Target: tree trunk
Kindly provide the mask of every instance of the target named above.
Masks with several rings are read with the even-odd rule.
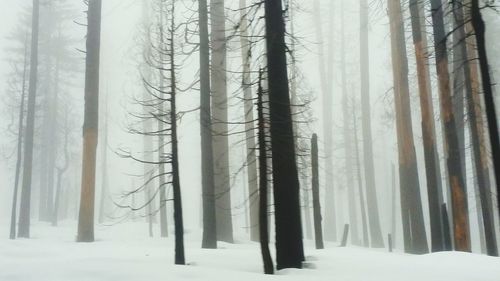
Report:
[[[201,162],[202,184],[203,224],[203,229],[202,248],[217,248],[215,196],[213,161],[213,148],[212,135],[211,112],[210,103],[211,99],[210,76],[210,56],[209,43],[207,0],[198,0],[200,47],[200,119],[201,141]]]
[[[30,70],[30,78],[27,105],[27,118],[24,147],[23,174],[23,180],[21,194],[20,210],[18,230],[18,237],[29,238],[30,234],[30,213],[31,195],[32,175],[33,153],[33,145],[34,133],[36,100],[37,80],[38,58],[38,42],[39,20],[39,0],[33,0],[31,47]]]
[[[166,111],[165,105],[161,101],[158,105],[157,113],[159,117],[157,117],[158,135],[158,139],[159,147],[158,151],[159,167],[159,184],[160,206],[159,210],[160,216],[160,237],[168,237],[167,201],[166,193],[167,179],[167,175],[166,166],[169,161],[165,151],[166,140],[165,139],[165,122],[161,117]],[[165,85],[166,79],[164,72],[165,68],[165,50],[166,50],[164,34],[164,17],[166,17],[164,10],[164,3],[160,3],[161,8],[159,33],[160,39],[160,54],[159,81],[160,99],[168,99],[165,95],[168,91]]]
[[[212,108],[213,145],[214,163],[214,179],[216,199],[216,219],[217,239],[224,242],[233,243],[233,237],[231,203],[229,157],[228,120],[226,62],[227,52],[225,17],[225,10],[224,0],[211,0],[210,4],[211,24],[211,31],[210,35],[211,43],[211,74]]]
[[[360,0],[360,59],[361,81],[361,93],[363,150],[364,158],[365,183],[367,198],[367,202],[370,231],[371,246],[377,248],[384,248],[384,243],[380,223],[378,204],[376,190],[376,183],[374,167],[372,131],[371,121],[370,88],[370,81],[369,72],[370,68],[369,57],[369,40],[368,36],[369,14],[368,0]]]
[[[176,102],[177,96],[177,83],[176,72],[175,49],[175,36],[174,32],[175,28],[175,7],[176,1],[173,0],[171,5],[170,40],[170,77],[171,85],[170,89],[171,93],[170,108],[171,133],[172,153],[172,183],[174,203],[174,214],[175,236],[175,264],[181,265],[185,265],[184,236],[184,231],[182,201],[180,179],[180,173],[178,143],[177,110],[177,106]]]
[[[254,129],[254,113],[252,97],[251,80],[251,49],[250,51],[251,44],[248,38],[248,30],[249,26],[247,17],[246,2],[245,0],[240,0],[240,14],[241,18],[240,29],[240,34],[241,52],[243,63],[242,83],[244,98],[245,124],[246,150],[248,193],[248,204],[250,211],[250,219],[249,223],[250,233],[250,239],[253,241],[259,241],[259,231],[258,224],[259,219],[258,212],[259,212],[258,203],[259,198],[258,193],[256,147],[256,141]]]
[[[104,121],[105,121],[103,133],[104,135],[104,140],[101,149],[102,160],[101,167],[101,194],[100,199],[99,218],[99,222],[101,225],[104,221],[107,214],[106,210],[106,201],[108,194],[108,178],[107,169],[108,163],[107,159],[108,139],[109,112],[108,107],[108,97],[109,93],[107,91],[105,99]]]
[[[497,202],[500,202],[500,141],[497,116],[496,113],[495,101],[493,96],[493,92],[491,79],[489,69],[485,38],[485,24],[482,18],[478,0],[471,0],[471,20],[475,35],[477,48],[482,81],[484,96],[486,116],[487,122],[493,161],[494,175],[495,175],[497,196]]]
[[[388,0],[388,9],[390,22],[391,38],[391,47],[394,82],[394,97],[395,101],[399,162],[401,205],[405,251],[416,254],[428,253],[428,247],[425,230],[419,184],[415,149],[414,145],[410,103],[410,98],[408,76],[408,65],[404,29],[403,17],[401,9],[401,4],[399,0]]]
[[[484,147],[485,143],[484,136],[484,127],[479,90],[477,64],[472,60],[476,55],[473,40],[466,37],[466,29],[468,34],[472,33],[472,27],[470,23],[465,24],[464,13],[464,2],[456,0],[455,2],[454,13],[457,27],[456,34],[459,44],[462,57],[457,59],[463,66],[465,78],[465,89],[467,106],[468,120],[470,127],[470,135],[473,153],[473,160],[478,194],[476,202],[478,215],[478,222],[480,224],[480,235],[485,235],[480,237],[481,245],[485,246],[487,254],[493,256],[498,256],[493,214],[491,209],[489,197],[491,196],[489,190],[488,156]]]
[[[410,8],[412,27],[412,31],[417,67],[418,87],[420,100],[422,133],[424,149],[424,155],[429,211],[431,239],[431,251],[434,252],[444,250],[442,229],[440,195],[440,189],[437,183],[441,180],[438,176],[437,172],[440,168],[435,155],[438,154],[436,142],[434,116],[431,88],[429,79],[429,72],[428,61],[425,54],[427,46],[424,42],[423,38],[426,34],[425,30],[421,29],[426,27],[421,25],[421,18],[426,16],[421,14],[419,5],[423,5],[417,0],[410,0]]]
[[[326,188],[325,197],[325,240],[337,241],[337,235],[335,201],[335,193],[333,171],[333,113],[332,109],[333,105],[333,75],[332,71],[333,67],[333,34],[328,35],[330,49],[328,59],[325,58],[324,51],[325,47],[322,28],[323,24],[320,10],[319,1],[314,0],[314,16],[316,28],[316,39],[318,46],[318,63],[321,87],[322,95],[322,108],[323,126],[324,142],[325,180]],[[333,22],[333,6],[335,2],[331,0],[330,13],[330,21],[329,26],[331,31],[334,31]]]
[[[102,4],[101,0],[89,0],[88,8],[87,41],[85,87],[85,109],[83,131],[83,147],[82,178],[81,193],[77,242],[94,242],[94,212],[95,190],[96,156],[98,137],[98,125],[99,77],[100,51],[101,17],[101,12]]]
[[[436,69],[438,77],[441,111],[441,116],[444,123],[447,155],[447,165],[452,199],[453,221],[455,248],[460,251],[470,251],[470,240],[468,216],[467,201],[467,193],[462,172],[462,168],[460,154],[460,150],[453,109],[450,86],[450,78],[448,70],[448,62],[446,40],[446,35],[444,30],[443,13],[442,4],[440,0],[431,0],[433,26],[434,34],[436,65]]]
[[[267,154],[268,149],[266,143],[265,117],[264,116],[263,90],[261,85],[262,73],[261,70],[259,77],[258,102],[258,130],[259,152],[259,203],[259,232],[261,252],[263,260],[264,270],[264,274],[274,274],[274,267],[269,248],[268,212],[267,208],[268,204],[268,167]]]
[[[283,10],[281,1],[265,0],[265,12],[268,79],[269,85],[270,115],[272,147],[273,184],[275,207],[277,269],[290,268],[301,268],[304,257],[300,212],[299,195],[299,184],[296,160],[293,128],[290,105],[285,38],[285,25],[283,17]]]
[[[343,129],[344,147],[345,169],[345,186],[348,196],[348,209],[351,239],[351,243],[355,245],[360,245],[358,230],[358,224],[357,205],[355,200],[353,175],[352,152],[352,133],[349,122],[350,118],[348,101],[346,65],[346,52],[345,44],[346,46],[345,29],[345,1],[342,1],[341,12],[341,69],[342,97]]]
[[[24,48],[24,56],[23,73],[22,80],[21,99],[19,112],[18,127],[17,150],[16,164],[15,173],[15,180],[13,192],[13,196],[11,214],[10,230],[10,234],[9,239],[16,239],[16,229],[17,207],[19,184],[20,174],[21,172],[22,156],[23,132],[24,128],[25,99],[26,93],[26,77],[28,65],[28,36],[26,36]]]
[[[356,165],[357,179],[359,194],[359,199],[361,211],[362,226],[363,236],[363,247],[370,247],[370,241],[368,235],[368,225],[365,206],[365,197],[363,187],[361,171],[361,167],[359,151],[358,146],[357,124],[356,120],[355,107],[353,107],[352,112],[353,117],[354,140],[353,144],[354,144],[355,157]]]
[[[311,141],[312,166],[312,185],[313,203],[314,221],[315,237],[315,241],[316,249],[324,249],[323,241],[322,220],[320,202],[319,184],[318,151],[318,138],[316,134],[314,134]]]

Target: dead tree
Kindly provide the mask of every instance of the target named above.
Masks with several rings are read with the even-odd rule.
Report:
[[[496,183],[497,199],[500,203],[500,138],[494,98],[488,62],[488,57],[486,49],[485,30],[486,28],[482,16],[478,0],[471,0],[471,8],[470,13],[472,26],[475,32],[476,43],[481,73],[484,101],[491,148],[493,161],[493,166]]]
[[[39,13],[40,5],[39,0],[33,0],[32,24],[31,39],[30,64],[30,69],[27,106],[26,127],[24,145],[23,174],[23,180],[22,184],[18,232],[18,237],[29,238],[30,234],[30,215],[32,175],[33,155],[33,146],[35,123],[35,113],[37,86],[38,57]]]
[[[259,241],[258,217],[259,207],[258,185],[256,147],[256,140],[254,128],[254,112],[252,99],[251,76],[251,45],[248,32],[249,25],[246,10],[246,0],[240,0],[239,5],[241,22],[240,23],[240,34],[241,54],[243,62],[242,84],[244,96],[245,128],[245,137],[247,161],[248,202],[250,217],[249,223],[250,227],[250,239],[253,241]]]
[[[212,133],[211,108],[210,57],[208,23],[208,12],[206,0],[198,0],[198,6],[200,47],[199,45],[200,63],[200,112],[201,146],[202,193],[203,215],[203,231],[202,248],[208,248],[212,249],[217,248],[215,192],[213,164],[213,146]]]
[[[77,241],[80,242],[94,242],[94,213],[95,191],[96,155],[98,136],[98,123],[99,75],[100,52],[101,16],[102,0],[89,0],[88,5],[88,21],[87,25],[86,58],[85,91],[85,110],[83,130],[83,149],[82,172],[82,179]]]
[[[314,221],[315,237],[315,241],[316,249],[323,249],[324,247],[323,240],[322,219],[320,203],[319,183],[318,152],[318,136],[314,133],[311,140],[311,144],[312,180],[312,185],[313,205]]]
[[[447,166],[452,198],[453,221],[455,248],[460,251],[470,251],[470,239],[468,219],[467,193],[462,172],[459,143],[456,128],[456,123],[452,106],[450,79],[448,68],[448,55],[446,43],[446,36],[444,28],[443,11],[442,2],[439,0],[431,0],[435,55],[436,63],[436,69],[438,78],[441,112],[441,116],[443,121],[445,132],[444,138],[447,145],[445,153],[448,157],[446,161]]]
[[[368,213],[369,229],[371,241],[371,246],[377,248],[384,248],[384,243],[380,224],[379,211],[376,190],[376,183],[374,167],[373,148],[371,117],[370,95],[369,58],[369,27],[369,11],[368,0],[360,0],[360,57],[361,85],[362,128],[364,163],[365,185],[367,198],[366,202],[368,209]]]
[[[270,113],[273,179],[273,187],[275,206],[276,243],[277,257],[277,269],[292,268],[301,268],[304,256],[299,198],[299,181],[296,160],[293,128],[290,103],[285,38],[285,25],[283,15],[282,1],[264,0],[265,37],[267,52],[267,63],[269,90],[269,103]]]
[[[266,274],[274,274],[274,267],[269,248],[268,212],[268,156],[268,147],[265,127],[266,121],[264,110],[264,105],[263,98],[264,92],[262,86],[262,71],[260,71],[259,77],[257,110],[258,108],[258,131],[259,153],[259,236],[262,258],[263,258],[264,272]]]
[[[441,204],[439,201],[441,191],[437,182],[441,180],[437,172],[440,168],[438,158],[435,156],[438,154],[437,150],[435,128],[434,115],[428,63],[425,53],[427,48],[425,38],[426,34],[421,23],[422,19],[425,15],[420,14],[421,9],[419,0],[410,0],[410,8],[412,28],[412,33],[416,59],[419,96],[420,100],[422,132],[424,152],[427,191],[428,195],[431,241],[431,251],[434,252],[444,250],[441,216]]]
[[[395,103],[397,136],[399,163],[401,207],[401,211],[403,226],[403,232],[405,251],[416,254],[421,254],[428,253],[428,246],[426,236],[421,200],[415,149],[414,145],[409,92],[408,71],[408,65],[405,40],[403,19],[400,0],[388,0],[388,10],[390,22],[391,40],[391,48],[394,83],[394,99]]]

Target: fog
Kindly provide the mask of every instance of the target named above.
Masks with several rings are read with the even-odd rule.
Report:
[[[319,188],[324,225],[327,215],[325,209],[327,188],[334,188],[337,233],[340,240],[344,225],[350,223],[348,173],[354,173],[354,198],[359,198],[358,184],[365,186],[367,160],[363,148],[360,63],[359,1],[340,1],[331,4],[330,0],[320,0],[322,35],[318,42],[318,18],[311,0],[294,0],[293,5],[293,32],[296,51],[287,57],[290,66],[292,56],[297,61],[299,102],[308,103],[299,119],[309,121],[298,124],[295,143],[308,143],[298,161],[310,161],[309,138],[316,132],[319,137]],[[135,231],[141,221],[146,239],[146,210],[131,211],[118,205],[142,206],[145,195],[128,196],[124,194],[140,187],[146,179],[144,164],[123,156],[129,153],[139,158],[144,156],[144,136],[131,133],[140,123],[137,116],[142,110],[136,99],[145,91],[143,64],[144,60],[144,22],[155,18],[144,19],[144,0],[102,0],[99,101],[99,138],[97,150],[95,192],[96,240],[101,239],[100,229],[119,229]],[[43,99],[38,100],[35,127],[31,207],[32,237],[43,237],[43,221],[39,222],[41,183],[47,170],[43,163],[45,144],[56,143],[55,167],[61,167],[65,161],[63,127],[68,126],[69,149],[70,153],[68,169],[62,174],[63,206],[60,220],[76,227],[67,232],[69,241],[76,236],[82,168],[82,129],[84,117],[86,6],[82,1],[53,1],[52,5],[68,7],[59,26],[59,33],[70,41],[63,48],[65,53],[47,55],[67,57],[70,63],[61,70],[59,86],[59,112],[55,125],[43,123]],[[398,150],[390,28],[386,1],[372,0],[369,4],[368,32],[369,50],[369,100],[375,182],[374,186],[382,236],[385,244],[396,217],[395,248],[402,251],[404,243],[399,186]],[[24,37],[15,29],[31,18],[32,0],[0,1],[0,4],[0,158],[0,230],[5,230],[0,236],[8,236],[15,176],[17,131],[20,99],[10,85],[15,67],[22,67],[22,46],[12,36]],[[239,16],[238,1],[226,1],[227,69],[229,165],[232,227],[237,243],[249,240],[249,214],[245,140],[243,95],[241,87],[242,60],[239,36],[228,36],[238,30]],[[182,194],[184,229],[197,237],[192,244],[199,248],[198,239],[202,231],[202,186],[200,136],[200,86],[196,85],[178,94],[177,104],[181,117],[178,123],[179,161],[180,183]],[[410,101],[414,143],[418,168],[418,177],[427,241],[431,241],[430,222],[417,71],[408,1],[401,1],[402,5],[409,72]],[[430,8],[426,6],[428,50],[437,145],[444,201],[451,204],[441,122],[437,75],[435,66]],[[475,253],[481,253],[480,210],[476,205],[475,174],[470,129],[465,129],[465,181],[468,187],[467,191],[471,249]],[[495,82],[500,79],[500,15],[489,8],[482,11],[486,22],[486,39],[498,115],[500,87]],[[344,94],[350,98],[349,121],[357,121],[357,140],[352,140],[359,150],[360,167],[346,168],[346,142],[344,127]],[[52,48],[45,46],[43,23],[52,20],[44,6],[47,1],[41,0],[42,9],[38,93],[50,92],[55,82],[43,80],[50,76],[45,55],[51,50],[62,50],[56,46]],[[200,63],[197,51],[189,56],[180,57],[178,70],[179,88],[186,89],[199,79]],[[320,67],[333,61],[331,68],[332,122],[325,121],[323,113],[325,98],[323,94]],[[176,1],[177,23],[196,18],[196,1]],[[332,149],[333,169],[326,172],[325,127],[332,127]],[[105,221],[97,223],[102,198],[103,170],[107,172],[108,190],[105,200]],[[263,42],[258,42],[252,62],[253,71],[262,66]],[[306,164],[306,177],[300,179],[300,191],[305,194],[311,191],[310,165]],[[493,199],[492,214],[498,243],[498,203]],[[354,204],[358,214],[355,220],[361,238],[360,202]],[[302,211],[312,207],[310,199],[301,194]],[[491,169],[490,197],[496,198],[493,169]],[[167,207],[169,225],[173,228],[172,205],[169,200]],[[302,221],[305,240],[314,238],[308,232],[303,212]],[[275,241],[274,219],[271,214],[271,240]],[[159,221],[153,224],[155,238],[160,234]],[[333,60],[321,61],[320,47],[324,49],[324,55]],[[493,167],[491,151],[488,146],[488,166]],[[445,19],[447,32],[453,27],[450,19]],[[103,148],[107,156],[107,166],[103,168]],[[172,199],[172,188],[167,186],[167,198]],[[341,39],[342,26],[345,34],[344,50]],[[327,182],[327,173],[332,173],[333,183]],[[54,136],[46,133],[52,127],[56,127]],[[360,184],[356,178],[357,170],[363,179]],[[107,126],[108,144],[104,141]],[[450,58],[450,70],[453,76],[453,66]],[[343,86],[342,68],[346,74]],[[287,34],[287,44],[293,38]],[[291,28],[287,18],[287,32]],[[454,44],[448,39],[449,49]],[[251,79],[256,80],[257,76],[254,72]],[[343,12],[346,21],[341,22]],[[274,203],[270,203],[272,215]]]

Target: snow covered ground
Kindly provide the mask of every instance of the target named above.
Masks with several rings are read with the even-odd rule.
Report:
[[[108,281],[204,280],[208,281],[217,280],[249,281],[268,280],[304,280],[367,281],[371,280],[390,281],[500,281],[500,258],[493,258],[474,254],[458,253],[442,253],[420,256],[415,256],[396,253],[388,253],[383,250],[372,250],[352,247],[340,248],[333,244],[327,244],[326,250],[315,250],[309,242],[306,249],[307,260],[307,269],[279,271],[276,276],[266,276],[262,274],[259,244],[253,243],[219,244],[220,250],[200,250],[199,234],[188,233],[186,239],[186,255],[189,266],[173,266],[173,236],[167,239],[147,238],[145,223],[127,223],[110,227],[100,226],[96,228],[97,242],[87,244],[74,242],[76,227],[74,222],[67,222],[56,228],[40,223],[32,226],[32,240],[7,240],[8,230],[5,226],[0,227],[2,235],[0,239],[0,281]]]

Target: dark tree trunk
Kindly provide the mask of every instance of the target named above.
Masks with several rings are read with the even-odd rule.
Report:
[[[500,140],[498,128],[498,122],[496,112],[495,101],[493,95],[492,84],[489,69],[485,37],[485,24],[483,20],[479,6],[479,0],[471,0],[471,19],[473,28],[474,28],[481,74],[484,95],[485,107],[492,154],[494,173],[496,182],[497,202],[500,202]]]
[[[38,42],[39,20],[39,0],[33,0],[32,26],[31,41],[30,75],[27,105],[27,113],[26,128],[24,145],[23,178],[21,196],[18,232],[18,237],[29,238],[30,234],[30,213],[31,195],[32,175],[33,153],[33,142],[34,136],[35,114],[36,99],[37,83],[38,57]]]
[[[266,41],[267,51],[270,109],[272,149],[273,185],[275,209],[277,264],[277,269],[290,268],[301,268],[304,259],[299,198],[299,184],[296,160],[293,128],[290,105],[285,39],[285,25],[283,17],[282,1],[265,0]]]
[[[405,251],[416,254],[420,254],[429,253],[424,222],[418,177],[417,163],[413,137],[408,76],[408,63],[407,59],[403,17],[401,9],[401,4],[399,0],[388,0],[388,9],[390,22],[392,59],[394,82],[394,94],[396,114],[397,137],[399,157],[399,162],[401,205]]]
[[[323,249],[324,247],[323,241],[322,220],[320,201],[319,186],[318,150],[318,138],[316,134],[314,134],[311,141],[312,166],[312,185],[313,205],[314,221],[315,237],[315,241],[316,249]]]
[[[258,103],[258,131],[259,153],[259,228],[259,232],[261,252],[263,260],[264,270],[264,274],[274,274],[274,267],[269,248],[268,212],[267,208],[268,204],[268,160],[267,154],[268,149],[266,143],[266,136],[264,111],[263,94],[263,90],[261,85],[262,79],[262,70],[259,76]]]
[[[83,152],[81,193],[77,242],[94,242],[94,214],[95,192],[96,154],[98,139],[98,128],[99,80],[100,48],[101,22],[101,12],[102,4],[101,0],[89,0],[88,7],[87,41],[85,85],[85,107],[83,131]]]
[[[201,141],[201,147],[202,193],[203,215],[203,229],[202,248],[217,248],[215,197],[214,177],[213,168],[213,157],[211,111],[210,104],[211,99],[210,76],[210,60],[208,22],[207,0],[198,0],[200,47],[200,119]]]
[[[438,178],[439,162],[436,162],[437,149],[435,133],[434,114],[432,102],[432,96],[429,78],[429,71],[428,62],[425,54],[427,47],[422,38],[426,35],[421,24],[421,17],[426,16],[420,14],[420,4],[418,0],[410,0],[410,8],[412,27],[412,31],[417,67],[417,72],[422,122],[422,134],[423,138],[425,167],[429,209],[431,240],[431,252],[443,251],[443,239],[441,215],[439,197],[440,190],[437,182],[442,179]]]
[[[465,28],[471,29],[470,23],[465,24],[464,13],[464,6],[463,2],[459,0],[455,0],[454,4],[454,13],[456,24],[456,35],[460,50],[461,58],[456,58],[459,64],[463,66],[463,70],[465,77],[464,82],[466,97],[468,117],[468,122],[470,126],[471,141],[472,145],[475,177],[479,194],[479,200],[475,200],[481,208],[481,213],[478,209],[478,223],[482,222],[484,231],[484,239],[487,254],[493,256],[498,256],[498,252],[495,232],[489,197],[489,177],[487,165],[488,156],[484,148],[480,148],[484,143],[484,126],[482,118],[481,103],[478,91],[478,80],[477,65],[470,60],[468,54],[474,54],[473,48],[475,44],[467,40]],[[469,47],[467,43],[472,43]]]
[[[369,222],[369,228],[371,240],[371,246],[377,248],[384,248],[384,243],[380,223],[376,189],[376,183],[374,167],[373,148],[372,134],[370,97],[369,56],[369,46],[368,33],[369,13],[368,0],[360,0],[360,7],[361,11],[360,18],[360,57],[361,85],[362,128],[364,162],[365,182]]]
[[[174,203],[174,214],[175,236],[175,264],[181,265],[185,265],[184,236],[184,231],[182,201],[180,179],[179,155],[178,146],[177,106],[176,102],[177,96],[177,83],[176,72],[175,49],[175,36],[174,32],[175,28],[175,7],[176,1],[172,1],[171,9],[170,36],[170,79],[171,83],[170,87],[171,97],[170,103],[171,107],[170,110],[171,132],[172,154],[172,183]]]
[[[458,138],[452,103],[450,84],[450,78],[448,68],[448,59],[446,41],[446,36],[444,27],[442,2],[439,0],[431,0],[432,15],[436,63],[436,69],[438,77],[441,111],[441,115],[445,129],[445,134],[447,163],[452,200],[453,221],[455,248],[460,251],[470,251],[470,239],[468,218],[467,197],[467,193],[462,172],[462,168]]]

